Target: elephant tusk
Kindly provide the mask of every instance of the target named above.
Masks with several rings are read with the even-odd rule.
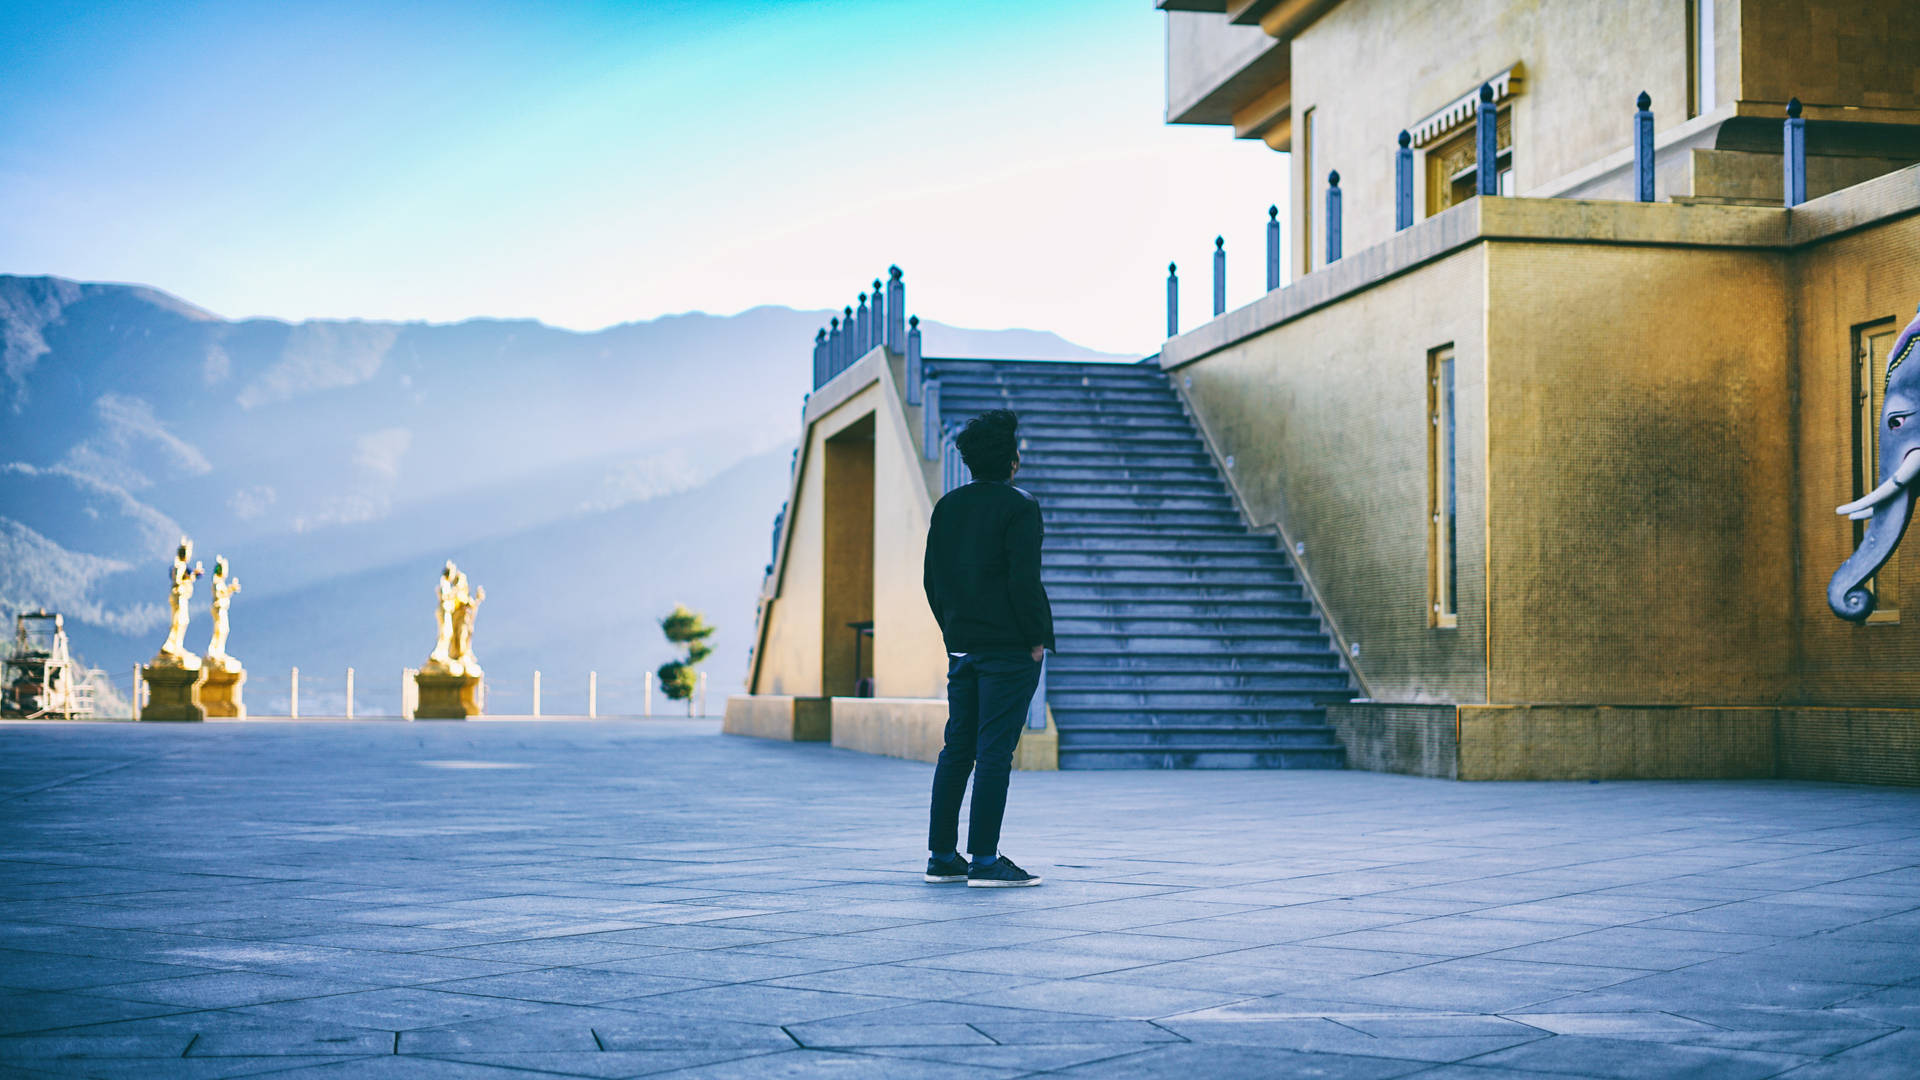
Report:
[[[1920,447],[1909,451],[1892,477],[1861,499],[1838,507],[1835,512],[1857,520],[1872,515],[1872,508],[1887,500],[1913,480],[1916,475],[1920,475]]]

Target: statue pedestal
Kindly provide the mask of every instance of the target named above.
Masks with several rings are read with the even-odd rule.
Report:
[[[205,721],[207,712],[202,703],[202,688],[209,674],[203,666],[188,667],[165,663],[143,665],[142,674],[149,691],[149,699],[140,712],[140,721]]]
[[[207,717],[245,718],[247,714],[242,698],[242,688],[246,680],[246,672],[239,662],[230,659],[223,664],[210,659],[205,666],[205,679],[198,693]]]
[[[476,672],[458,674],[424,669],[416,673],[417,703],[414,712],[414,719],[463,719],[482,714],[482,675]]]

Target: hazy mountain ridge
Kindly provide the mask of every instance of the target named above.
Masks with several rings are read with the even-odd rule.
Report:
[[[508,671],[578,660],[607,680],[654,667],[669,654],[641,601],[663,602],[630,580],[636,571],[676,583],[674,595],[723,627],[712,667],[716,687],[735,685],[743,670],[754,592],[809,380],[811,335],[831,314],[765,306],[727,317],[690,313],[580,334],[528,320],[478,319],[449,324],[352,320],[227,320],[152,288],[0,275],[0,609],[49,606],[63,611],[82,655],[118,676],[155,649],[165,621],[165,564],[182,530],[196,540],[200,560],[229,555],[246,590],[234,604],[234,649],[259,676],[296,664],[317,674],[355,661],[395,668],[420,662],[431,643],[431,586],[441,560],[485,553],[493,578],[479,642],[502,708],[513,708]],[[928,354],[1097,358],[1045,332],[963,330],[923,321]],[[622,531],[655,550],[633,550],[625,588],[573,590],[578,580],[604,581]],[[516,643],[505,627],[524,621],[557,629]],[[605,656],[588,640],[557,627],[601,626]],[[675,528],[709,539],[682,551]],[[206,625],[198,614],[188,642],[201,646]],[[361,627],[343,640],[340,618]]]

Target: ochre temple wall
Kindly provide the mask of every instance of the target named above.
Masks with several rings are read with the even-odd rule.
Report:
[[[1323,266],[1324,193],[1329,169],[1339,170],[1345,199],[1344,242],[1348,252],[1382,241],[1393,230],[1394,150],[1396,135],[1519,61],[1526,79],[1512,106],[1515,192],[1523,194],[1630,146],[1634,96],[1643,89],[1652,94],[1663,130],[1684,120],[1687,92],[1685,5],[1664,0],[1613,0],[1569,3],[1552,0],[1473,0],[1443,4],[1411,4],[1390,0],[1346,0],[1307,27],[1292,41],[1292,182],[1297,206],[1304,191],[1312,193],[1311,266]],[[1721,0],[1717,10],[1726,59],[1720,66],[1721,100],[1731,100],[1735,87],[1737,3]],[[1316,114],[1310,178],[1300,151],[1304,115],[1310,107]],[[1415,217],[1426,216],[1425,162],[1415,161]],[[1292,230],[1296,274],[1302,267],[1301,230]]]
[[[1488,450],[1490,702],[1580,704],[1773,703],[1790,692],[1792,563],[1789,353],[1785,257],[1768,250],[1540,243],[1488,243]]]
[[[802,455],[798,488],[790,504],[790,532],[748,687],[750,693],[806,697],[851,693],[852,685],[821,687],[822,665],[850,667],[853,632],[843,624],[861,615],[870,616],[875,631],[865,646],[876,695],[899,698],[944,697],[944,651],[937,626],[926,606],[921,582],[926,524],[932,506],[904,406],[881,354],[874,352],[817,394],[819,410],[808,410],[808,445]],[[847,570],[871,582],[870,599],[847,619],[825,609],[829,581],[846,578]],[[836,465],[870,486],[871,502],[828,499],[826,485]],[[865,538],[825,526],[828,513],[849,510],[859,519],[871,515]],[[835,442],[845,459],[830,454],[828,442],[858,432],[857,442]]]
[[[1296,559],[1306,568],[1346,640],[1362,650],[1353,663],[1373,697],[1396,701],[1485,701],[1486,687],[1483,511],[1485,423],[1482,355],[1486,305],[1484,246],[1474,246],[1229,346],[1172,372],[1221,457],[1233,456],[1232,478],[1254,525],[1282,525],[1288,541],[1306,544]],[[1428,351],[1451,343],[1455,352],[1458,464],[1458,627],[1430,628],[1427,544]]]

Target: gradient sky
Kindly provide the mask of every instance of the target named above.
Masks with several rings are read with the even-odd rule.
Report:
[[[1164,125],[1164,17],[1146,0],[522,3],[0,3],[0,271],[153,284],[227,317],[428,319],[531,317],[579,330],[688,310],[730,313],[763,303],[837,308],[892,262],[905,268],[912,312],[964,326],[1045,328],[1097,348],[1144,355],[1163,337],[1165,263],[1182,263],[1184,326],[1206,316],[1212,237],[1227,236],[1231,307],[1261,293],[1266,206],[1287,206],[1284,157],[1220,129]]]

